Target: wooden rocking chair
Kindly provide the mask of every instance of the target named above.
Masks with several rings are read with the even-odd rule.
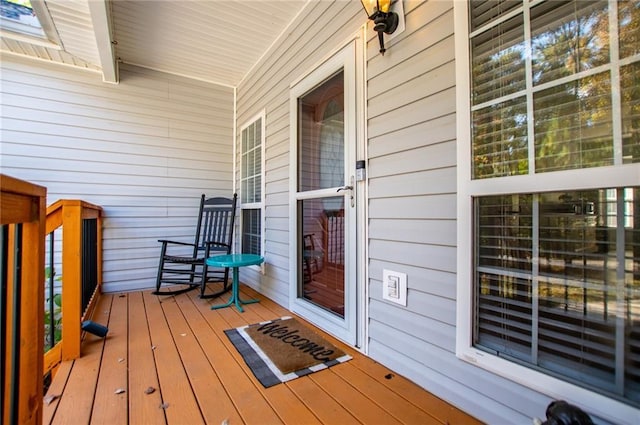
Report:
[[[201,199],[195,238],[193,243],[164,240],[159,240],[162,244],[156,286],[155,295],[177,295],[200,287],[200,298],[207,298],[217,297],[231,288],[229,280],[229,268],[221,269],[215,269],[206,265],[205,259],[214,255],[231,254],[237,197],[235,193],[232,199],[217,197],[205,199],[204,193]],[[206,286],[212,282],[222,282],[222,289],[214,293],[205,295]],[[162,285],[186,285],[185,289],[161,290]],[[181,250],[179,255],[171,255],[168,250],[174,251]],[[191,253],[186,253],[185,248],[189,249]]]

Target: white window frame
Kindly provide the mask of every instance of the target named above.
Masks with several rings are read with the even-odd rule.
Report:
[[[504,359],[473,347],[473,296],[473,198],[478,196],[569,190],[576,191],[596,188],[637,186],[640,181],[640,164],[621,164],[620,158],[614,158],[614,165],[610,166],[552,172],[534,173],[523,175],[472,180],[471,170],[472,166],[470,62],[468,12],[468,1],[454,1],[456,80],[457,140],[457,271],[457,308],[456,355],[460,359],[555,399],[562,399],[580,406],[592,414],[615,423],[634,423],[638,417],[638,409],[629,405],[546,374]],[[621,129],[614,126],[614,143],[621,143]],[[620,110],[614,106],[613,121],[619,120]],[[610,0],[610,7],[616,3]]]
[[[264,109],[249,119],[245,123],[240,129],[239,146],[240,174],[238,182],[240,195],[239,196],[240,219],[239,240],[241,253],[242,252],[243,234],[243,217],[242,210],[247,209],[255,210],[256,209],[260,210],[260,255],[264,257],[265,249],[265,216],[264,211],[265,185],[265,152],[266,136],[265,132],[266,128],[265,122],[266,112]],[[245,129],[256,123],[260,119],[261,135],[260,143],[261,157],[261,181],[260,185],[261,193],[261,202],[243,203],[242,188],[243,174],[242,176],[244,152],[242,149],[242,135]],[[254,269],[263,270],[264,264],[259,266],[249,266]]]

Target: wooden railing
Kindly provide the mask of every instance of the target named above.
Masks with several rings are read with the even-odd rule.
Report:
[[[46,233],[50,241],[49,248],[50,259],[48,266],[51,279],[55,275],[56,263],[54,252],[56,245],[52,242],[57,229],[61,229],[61,259],[62,279],[61,304],[62,316],[61,320],[62,338],[45,354],[44,369],[45,374],[56,367],[61,361],[74,359],[80,357],[81,331],[81,322],[92,314],[102,283],[102,208],[80,200],[59,200],[47,208],[46,223]],[[50,291],[49,300],[54,294]]]
[[[102,282],[102,208],[80,200],[59,200],[46,209],[46,188],[0,174],[0,274],[2,281],[0,288],[0,354],[2,358],[0,370],[1,408],[0,423],[15,424],[38,424],[42,422],[43,377],[56,369],[59,362],[80,357],[81,322],[93,313]],[[62,338],[44,354],[45,324],[45,310],[54,295],[53,278],[58,268],[62,270],[61,287],[56,289],[61,299],[61,320]],[[49,251],[49,282],[45,282],[45,257]],[[54,234],[60,240],[54,244]],[[45,296],[45,286],[50,292]],[[45,244],[48,237],[48,250]],[[51,318],[48,326],[53,325]]]
[[[0,274],[2,281],[0,289],[0,353],[2,357],[0,379],[2,413],[1,422],[8,424],[39,424],[42,420],[43,386],[43,357],[44,334],[43,312],[44,294],[43,288],[44,270],[46,188],[0,174]]]

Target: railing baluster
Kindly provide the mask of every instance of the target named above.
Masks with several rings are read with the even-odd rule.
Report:
[[[55,344],[55,323],[54,300],[54,278],[55,274],[54,257],[54,232],[49,232],[49,272],[48,283],[49,325],[49,334],[50,340],[48,349],[52,348]]]
[[[20,350],[22,306],[21,301],[21,283],[22,261],[21,248],[22,250],[22,223],[14,225],[13,251],[12,294],[12,316],[11,321],[12,325],[11,336],[11,374],[10,379],[9,424],[17,423],[19,408],[20,372]]]
[[[84,312],[88,306],[90,300],[96,288],[97,282],[97,219],[83,219],[82,242],[82,311]]]
[[[5,373],[6,358],[7,352],[6,353],[7,343],[6,339],[8,336],[7,305],[8,287],[7,283],[8,275],[8,239],[9,225],[2,225],[0,228],[0,314],[0,366],[0,388],[4,394],[7,389],[7,383]],[[1,412],[7,411],[6,400],[3,395],[0,399]],[[4,416],[3,412],[2,414],[1,420]]]

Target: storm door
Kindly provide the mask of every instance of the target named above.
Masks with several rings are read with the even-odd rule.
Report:
[[[356,156],[356,109],[355,42],[352,42],[292,87],[291,96],[292,125],[295,129],[291,167],[295,170],[292,192],[291,212],[293,221],[294,247],[290,252],[295,252],[292,291],[292,310],[345,341],[355,345],[357,340],[356,323],[357,318],[356,241],[356,186],[354,181]]]

